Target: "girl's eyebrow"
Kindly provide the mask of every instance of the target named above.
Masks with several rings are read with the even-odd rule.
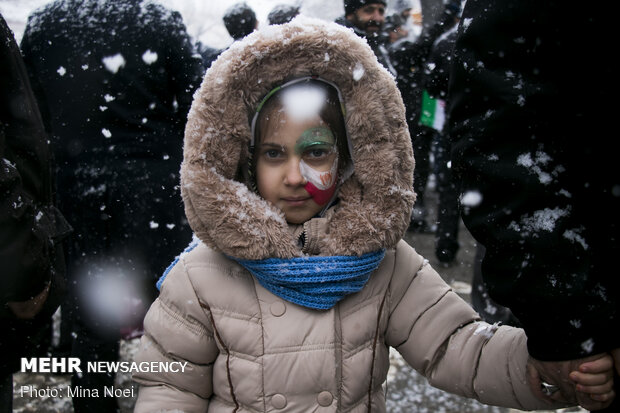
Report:
[[[262,150],[262,149],[267,148],[273,148],[284,151],[286,150],[286,147],[280,144],[272,142],[265,142],[258,144],[258,148]]]
[[[263,142],[259,143],[259,146],[266,146],[279,147],[283,147],[283,145],[273,142]]]

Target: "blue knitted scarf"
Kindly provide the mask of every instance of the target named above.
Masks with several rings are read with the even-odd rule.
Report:
[[[290,302],[314,309],[329,309],[348,294],[360,291],[369,279],[370,275],[379,265],[385,255],[385,249],[359,256],[321,256],[299,257],[287,259],[270,258],[261,260],[246,260],[230,257],[244,267],[254,275],[262,286],[274,294]]]

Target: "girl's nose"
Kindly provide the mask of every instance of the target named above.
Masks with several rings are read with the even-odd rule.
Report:
[[[285,179],[285,183],[292,186],[304,185],[307,181],[306,180],[301,173],[300,168],[300,160],[292,158],[287,166],[286,174]]]

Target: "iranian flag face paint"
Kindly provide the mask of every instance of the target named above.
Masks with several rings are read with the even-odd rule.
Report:
[[[336,141],[330,129],[323,126],[309,128],[302,133],[295,146],[295,152],[301,157],[300,166],[300,173],[307,181],[304,188],[318,205],[324,205],[331,200],[336,189],[338,166],[338,153],[336,145]]]

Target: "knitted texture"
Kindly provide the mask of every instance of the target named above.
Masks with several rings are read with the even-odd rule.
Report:
[[[348,294],[360,291],[369,279],[370,275],[379,265],[385,255],[385,249],[358,256],[324,256],[296,257],[287,259],[271,258],[260,260],[244,260],[230,257],[244,267],[254,275],[262,286],[274,294],[290,302],[310,308],[323,310],[331,308]]]

